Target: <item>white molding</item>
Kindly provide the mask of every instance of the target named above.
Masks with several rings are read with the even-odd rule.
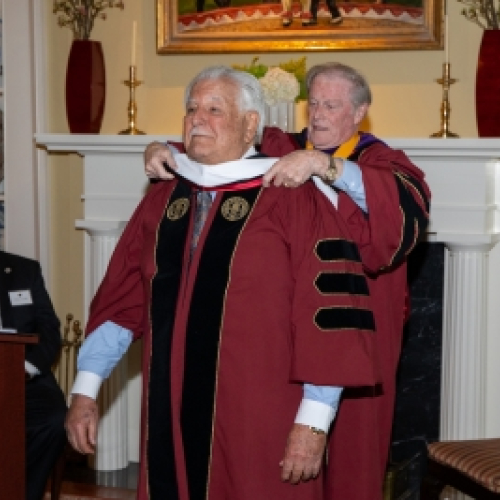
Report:
[[[391,146],[405,151],[415,164],[423,170],[432,189],[431,222],[428,231],[429,241],[472,244],[497,242],[500,232],[500,186],[500,164],[500,139],[385,139]],[[119,219],[121,206],[130,214],[130,202],[135,203],[142,197],[146,179],[143,174],[143,150],[151,141],[180,140],[180,136],[147,136],[42,134],[36,134],[36,142],[50,151],[73,151],[86,157],[86,165],[93,165],[97,172],[89,173],[89,177],[101,172],[100,184],[86,186],[85,197],[88,202],[92,199],[94,208],[101,214],[109,208],[109,217]],[[135,178],[134,182],[128,183],[128,187],[104,189],[114,179],[123,184],[126,180],[117,178],[121,168],[117,163],[115,171],[109,167],[109,155],[113,155],[114,161],[135,162],[136,167],[129,171]],[[89,206],[88,215],[92,218],[100,218]]]
[[[390,139],[384,139],[392,148],[404,150],[407,155],[411,157],[433,157],[440,156],[449,159],[483,158],[483,160],[500,159],[500,139],[496,138],[490,138],[440,139],[414,138],[400,138]]]
[[[394,148],[404,150],[410,157],[429,158],[440,156],[446,159],[457,159],[473,158],[487,160],[500,159],[500,139],[489,138],[473,139],[438,139],[384,138],[385,142]],[[142,152],[147,144],[153,141],[165,142],[167,140],[180,141],[181,137],[177,135],[126,135],[104,134],[52,134],[36,133],[36,142],[47,147],[51,151],[92,151],[97,152],[101,151],[110,152]]]
[[[36,133],[35,138],[38,145],[43,146],[49,151],[75,152],[81,155],[105,153],[110,154],[118,153],[125,154],[130,154],[143,153],[146,146],[153,141],[164,142],[168,140],[179,141],[180,137],[176,135],[166,136],[140,135],[111,135],[101,134],[97,135],[91,134],[40,134]]]
[[[51,274],[50,263],[50,236],[51,232],[50,215],[50,185],[48,181],[48,158],[44,152],[37,150],[36,154],[37,174],[37,210],[38,214],[37,237],[38,257],[47,282],[47,287],[50,291],[51,285],[50,279]],[[47,131],[48,125],[46,71],[47,63],[46,22],[33,22],[33,51],[35,102],[35,133],[42,133]],[[44,2],[32,2],[33,19],[39,20],[45,18],[45,9]]]

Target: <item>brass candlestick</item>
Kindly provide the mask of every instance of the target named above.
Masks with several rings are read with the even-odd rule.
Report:
[[[450,63],[443,63],[443,74],[442,78],[435,80],[443,86],[443,97],[441,105],[441,127],[440,131],[435,133],[430,136],[432,138],[455,138],[459,137],[457,134],[450,132],[449,127],[450,110],[449,97],[449,93],[450,85],[456,82],[458,80],[450,78]]]
[[[135,88],[142,84],[143,82],[136,79],[136,66],[132,65],[129,68],[129,79],[122,82],[130,88],[130,94],[128,108],[128,128],[119,132],[119,134],[126,135],[141,135],[146,133],[141,131],[136,128],[137,106],[135,100]]]

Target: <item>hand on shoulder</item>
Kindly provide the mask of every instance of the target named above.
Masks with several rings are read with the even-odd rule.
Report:
[[[322,152],[317,150],[299,150],[288,154],[282,158],[278,160],[264,176],[263,181],[264,188],[271,185],[289,187],[297,187],[301,185],[311,178],[311,176],[316,175],[323,178],[324,175],[329,166],[330,162],[329,156]]]
[[[169,148],[164,144],[156,141],[149,144],[146,148],[144,154],[145,173],[148,178],[155,179],[169,180],[174,178],[174,175],[166,170],[163,163],[167,163],[171,169],[176,169],[177,166],[173,156]]]

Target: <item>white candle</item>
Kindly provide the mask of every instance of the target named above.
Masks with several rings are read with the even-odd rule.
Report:
[[[449,20],[447,8],[447,1],[445,1],[445,22],[444,29],[445,33],[444,34],[445,56],[445,63],[449,63]]]
[[[134,66],[136,65],[136,32],[137,24],[135,20],[133,21],[132,30],[132,36],[131,57],[131,65]]]

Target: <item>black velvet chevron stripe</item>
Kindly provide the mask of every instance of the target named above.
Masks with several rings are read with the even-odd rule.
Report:
[[[403,260],[412,249],[415,243],[416,224],[420,234],[424,231],[428,223],[428,216],[416,201],[403,180],[398,175],[394,175],[398,189],[400,205],[404,214],[404,223],[402,240],[401,245],[393,260],[393,264],[396,264]],[[421,190],[416,183],[411,182],[412,186],[416,187],[421,194]],[[406,181],[410,182],[410,178],[405,177]],[[422,199],[427,199],[424,195]],[[428,212],[428,205],[426,211]]]
[[[159,228],[156,252],[157,273],[152,282],[152,300],[150,314],[152,325],[152,351],[148,400],[149,409],[147,450],[150,500],[178,500],[178,489],[175,472],[171,415],[170,376],[170,364],[172,332],[177,298],[179,290],[184,248],[190,216],[189,212],[174,222],[164,215]],[[190,199],[191,189],[185,185],[178,184],[169,201],[169,207],[176,200],[182,198]]]
[[[368,296],[369,292],[365,276],[349,273],[345,273],[323,272],[315,279],[315,285],[320,292],[324,294],[350,294]]]
[[[368,310],[355,308],[335,307],[330,308],[319,309],[315,316],[315,323],[323,330],[336,330],[353,329],[370,330],[375,331],[375,323],[373,313]]]
[[[340,239],[331,239],[329,240],[325,240],[319,241],[316,247],[316,254],[321,261],[326,261],[345,260],[357,262],[361,261],[357,246],[352,242]]]
[[[404,180],[407,184],[411,184],[412,187],[419,193],[422,200],[424,201],[425,207],[426,212],[429,213],[430,207],[429,200],[425,193],[424,192],[421,184],[414,178],[408,175],[399,174],[404,178]]]
[[[250,211],[246,216],[237,221],[228,221],[222,216],[220,208],[215,216],[203,248],[192,297],[185,344],[185,368],[182,401],[181,422],[190,496],[190,500],[205,500],[210,461],[212,430],[217,377],[220,331],[225,299],[225,294],[230,276],[232,258],[241,232],[260,191],[260,187],[247,190],[225,193],[220,206],[228,199],[234,196],[242,197],[249,203]]]

